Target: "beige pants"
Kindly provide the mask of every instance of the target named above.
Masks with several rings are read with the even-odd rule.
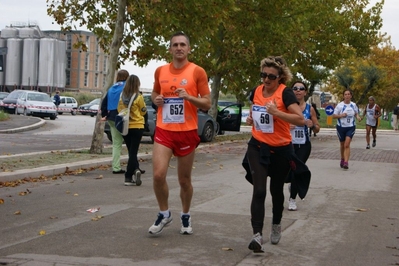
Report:
[[[397,115],[393,114],[392,116],[393,120],[393,126],[394,130],[397,130],[398,128],[398,119]]]

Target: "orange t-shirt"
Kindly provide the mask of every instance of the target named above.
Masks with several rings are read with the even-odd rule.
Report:
[[[292,140],[290,132],[290,127],[289,123],[277,117],[273,117],[273,123],[274,133],[265,133],[260,130],[255,129],[255,126],[252,127],[252,133],[253,137],[259,141],[267,144],[274,147],[284,146],[289,144]],[[277,109],[285,113],[289,113],[288,109],[285,106],[283,100],[283,92],[287,85],[282,84],[281,83],[272,96],[264,98],[262,91],[263,89],[263,84],[256,88],[253,101],[253,105],[265,106],[270,101],[277,103]]]
[[[179,88],[184,88],[188,94],[197,97],[210,94],[207,75],[204,69],[193,63],[189,62],[182,69],[175,69],[172,63],[157,68],[155,75],[154,91],[164,96],[164,105],[159,107],[157,113],[157,126],[165,130],[174,131],[185,131],[196,130],[198,127],[197,107],[193,104],[176,96],[175,90]]]

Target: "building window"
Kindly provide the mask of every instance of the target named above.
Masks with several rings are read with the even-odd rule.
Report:
[[[96,71],[99,71],[99,55],[96,55],[95,68]]]
[[[105,87],[106,77],[106,73],[105,75],[104,73],[103,78],[102,86]]]
[[[88,70],[89,68],[89,55],[90,54],[86,53],[85,60],[85,69]]]
[[[70,70],[66,70],[66,85],[70,85]]]
[[[84,75],[84,86],[87,87],[88,85],[88,72],[85,72]]]
[[[86,43],[87,51],[91,50],[90,49],[90,36],[86,36]]]
[[[72,48],[72,36],[73,35],[69,34],[67,36],[67,50],[71,50]]]
[[[98,80],[99,76],[96,72],[95,76],[94,83],[95,88],[98,88]]]
[[[103,68],[103,72],[107,73],[105,72],[107,72],[107,58],[109,57],[105,56],[104,57]]]
[[[71,52],[67,52],[66,54],[67,60],[67,68],[70,69],[71,67]]]
[[[100,51],[100,45],[98,41],[98,39],[96,39],[96,52],[99,53]]]

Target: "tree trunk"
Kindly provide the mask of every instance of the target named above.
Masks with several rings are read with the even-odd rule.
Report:
[[[115,71],[118,60],[119,51],[122,44],[123,33],[124,31],[124,26],[126,19],[126,14],[127,0],[118,0],[118,7],[117,22],[116,22],[110,51],[110,55],[108,58],[108,67],[106,79],[106,85],[102,98],[104,98],[107,92],[108,88],[110,88],[114,81]],[[102,113],[98,112],[96,119],[90,151],[91,154],[97,154],[102,153],[103,147],[102,141],[104,133],[104,123],[100,121]]]

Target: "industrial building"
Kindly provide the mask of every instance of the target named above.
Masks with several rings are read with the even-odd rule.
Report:
[[[56,31],[41,31],[37,25],[12,26],[12,25],[1,30],[0,35],[0,91],[11,91],[15,89],[21,89],[38,90],[44,92],[51,93],[57,90],[64,91],[87,92],[98,94],[102,92],[105,82],[107,67],[107,56],[103,51],[99,45],[96,37],[93,33],[85,31],[72,31],[68,32]],[[85,51],[74,47],[74,43],[79,41],[84,42],[87,48]]]

